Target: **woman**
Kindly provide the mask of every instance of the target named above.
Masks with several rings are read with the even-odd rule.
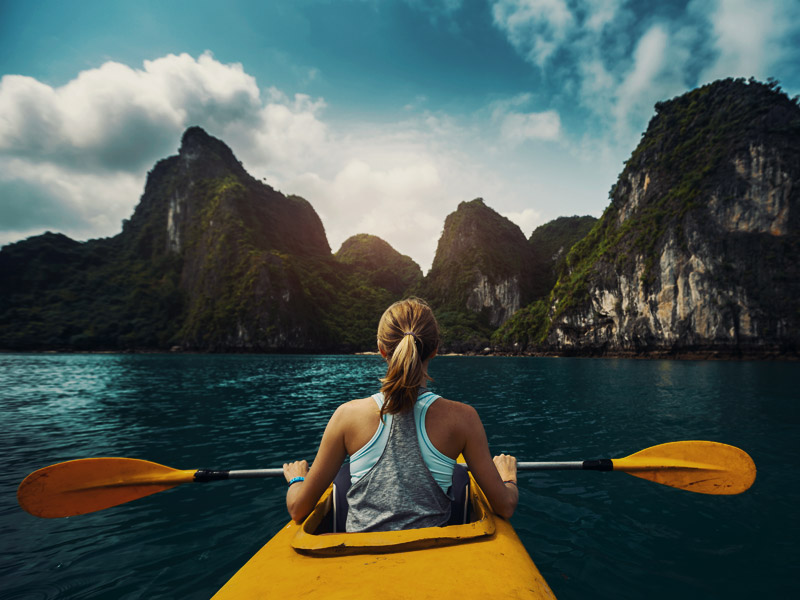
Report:
[[[380,531],[444,525],[450,516],[450,496],[448,492],[457,456],[463,454],[469,469],[497,514],[510,519],[518,502],[515,457],[502,455],[491,458],[484,428],[476,411],[471,406],[439,397],[426,390],[428,364],[437,353],[439,342],[438,325],[429,306],[423,300],[413,298],[394,303],[383,314],[378,327],[378,349],[388,364],[380,393],[368,398],[350,401],[338,407],[327,425],[311,469],[305,460],[284,464],[284,474],[289,485],[286,501],[291,518],[299,522],[309,514],[338,472],[346,456],[350,456],[351,485],[348,493],[347,531]]]

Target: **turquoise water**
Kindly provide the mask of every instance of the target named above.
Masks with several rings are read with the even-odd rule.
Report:
[[[384,367],[381,359],[366,356],[49,355],[0,355],[0,446],[4,467],[0,490],[0,598],[207,599],[288,519],[284,505],[285,482],[278,479],[190,484],[102,512],[67,519],[41,520],[24,513],[15,502],[16,485],[31,471],[56,462],[92,456],[122,456],[146,459],[179,468],[256,468],[278,466],[288,459],[313,458],[324,424],[339,402],[373,393]],[[708,598],[793,597],[800,578],[798,457],[800,424],[799,363],[695,362],[527,358],[439,357],[431,363],[432,389],[447,397],[473,403],[485,423],[493,453],[512,452],[521,460],[568,460],[620,457],[659,443],[690,438],[722,441],[748,450],[760,470],[753,489],[737,497],[704,496],[666,487],[618,473],[572,472],[528,473],[520,476],[521,503],[512,521],[526,547],[559,598]]]

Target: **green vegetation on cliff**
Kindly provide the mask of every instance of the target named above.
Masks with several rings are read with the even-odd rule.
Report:
[[[496,344],[548,348],[554,343],[549,337],[556,322],[566,327],[566,316],[588,324],[595,319],[589,289],[611,289],[619,278],[637,275],[643,294],[649,294],[656,283],[657,265],[666,242],[674,238],[681,250],[687,250],[690,235],[700,234],[704,244],[731,264],[726,281],[717,282],[723,287],[740,287],[759,297],[770,293],[757,284],[757,271],[774,274],[776,270],[797,271],[780,257],[797,256],[797,211],[789,217],[790,235],[728,235],[713,223],[711,201],[724,205],[749,193],[743,173],[737,173],[737,161],[767,146],[790,178],[796,178],[800,155],[800,115],[797,99],[791,100],[773,82],[764,84],[751,80],[729,79],[710,84],[656,106],[656,113],[610,194],[611,203],[589,233],[571,248],[549,297],[520,311],[493,335]],[[795,293],[785,290],[764,302],[765,309],[791,313],[794,309],[784,301]]]
[[[562,269],[566,261],[566,257],[573,245],[585,237],[597,221],[596,217],[586,216],[574,216],[570,217],[561,217],[537,227],[532,233],[529,240],[533,250],[533,270],[536,275],[534,293],[534,298],[544,298],[549,294],[556,282],[558,274]]]
[[[419,283],[423,277],[420,267],[411,258],[396,251],[386,242],[377,236],[366,234],[357,234],[347,239],[336,253],[335,258],[341,263],[351,266],[354,273],[359,273],[375,286],[384,288],[396,296],[402,296],[406,290]]]
[[[142,260],[125,254],[125,250],[116,239],[94,240],[81,244],[59,234],[47,233],[6,247],[0,253],[0,279],[4,291],[0,296],[0,347],[22,350],[53,349],[111,349],[167,347],[177,330],[176,320],[185,306],[185,297],[179,287],[180,257],[164,256],[155,260]]]
[[[212,351],[339,351],[373,349],[376,322],[386,305],[397,298],[397,291],[382,286],[422,277],[418,266],[397,254],[404,270],[390,282],[333,258],[320,219],[308,202],[296,196],[286,197],[248,175],[225,144],[195,127],[184,134],[179,155],[160,161],[149,174],[142,200],[120,234],[114,238],[80,243],[58,234],[45,234],[4,248],[0,253],[0,283],[7,292],[0,295],[0,347],[10,349],[71,349],[84,350],[167,349],[176,344],[185,349]]]
[[[148,175],[142,199],[118,236],[81,243],[52,232],[3,247],[0,255],[0,348],[24,350],[182,349],[205,351],[353,351],[374,349],[375,324],[388,304],[413,293],[429,300],[443,329],[443,351],[476,351],[490,344],[513,351],[597,351],[617,340],[647,351],[670,337],[675,347],[696,342],[699,314],[706,314],[702,326],[716,340],[738,347],[740,338],[795,347],[800,336],[800,195],[800,109],[775,84],[731,79],[717,82],[662,103],[609,195],[611,201],[601,218],[564,217],[539,227],[527,241],[518,227],[479,199],[462,203],[446,219],[431,271],[424,278],[417,264],[374,235],[353,235],[332,255],[320,218],[304,198],[284,195],[250,176],[225,144],[196,127],[185,132],[178,155],[159,161]]]
[[[535,282],[532,270],[531,248],[518,226],[488,207],[481,198],[460,203],[457,210],[447,217],[432,267],[417,292],[430,302],[442,327],[444,343],[449,350],[466,350],[487,345],[498,318],[508,309],[506,296],[525,304],[530,301]]]
[[[346,239],[334,256],[340,276],[339,288],[331,294],[332,309],[327,315],[332,329],[338,332],[339,341],[354,349],[374,350],[377,324],[384,310],[393,302],[407,296],[407,291],[419,283],[423,276],[421,269],[410,257],[401,254],[379,237],[366,234],[358,234]]]

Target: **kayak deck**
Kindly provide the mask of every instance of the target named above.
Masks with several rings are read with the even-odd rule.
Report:
[[[487,500],[475,482],[471,479],[470,498],[474,520],[468,524],[390,532],[316,534],[330,510],[331,489],[325,493],[310,516],[301,524],[290,521],[241,568],[213,598],[219,600],[267,598],[301,598],[319,595],[327,599],[350,598],[450,598],[555,598],[508,521],[492,513]]]

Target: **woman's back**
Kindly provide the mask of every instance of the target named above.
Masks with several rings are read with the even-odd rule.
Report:
[[[380,508],[384,492],[390,494],[394,502],[404,494],[421,492],[430,498],[420,500],[419,507],[430,501],[432,506],[443,506],[444,486],[435,481],[421,453],[413,416],[419,390],[430,379],[427,370],[439,347],[439,329],[430,307],[419,299],[408,299],[389,306],[379,322],[377,339],[379,352],[387,362],[387,373],[381,380],[382,404],[378,404],[371,398],[364,398],[343,404],[334,413],[327,426],[312,468],[304,461],[284,464],[284,474],[290,486],[287,496],[287,507],[293,519],[304,517],[333,479],[347,455],[353,456],[373,439],[380,426],[382,415],[392,415],[392,424],[385,450],[373,466],[362,476],[373,482],[356,481],[361,504]],[[485,432],[476,411],[468,405],[437,398],[430,406],[424,418],[423,429],[435,452],[452,461],[462,453],[471,472],[498,514],[510,517],[517,503],[516,466],[513,457],[502,456],[491,458]],[[388,451],[390,456],[380,474],[372,474]]]
[[[439,397],[428,407],[425,417],[424,427],[435,448],[444,455],[454,460],[461,454],[465,442],[464,419],[465,413],[463,404]],[[369,443],[378,429],[381,419],[379,407],[372,397],[350,401],[339,408],[344,408],[345,446],[348,455],[352,456]]]
[[[434,396],[428,392],[422,395],[413,408],[385,416],[387,423],[381,425],[367,446],[352,454],[350,464],[351,484],[347,494],[348,507],[346,531],[383,531],[440,526],[449,522],[452,497],[449,492],[455,462],[450,460],[445,474],[446,482],[437,481],[423,452],[426,443],[420,421],[422,410]],[[375,448],[373,453],[367,452],[371,447]]]

